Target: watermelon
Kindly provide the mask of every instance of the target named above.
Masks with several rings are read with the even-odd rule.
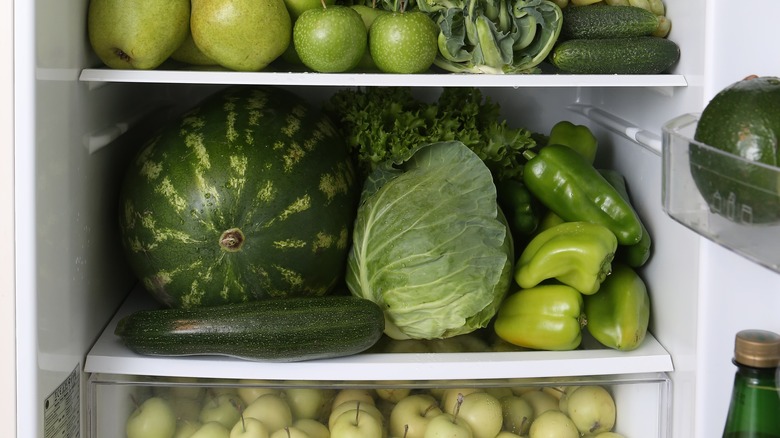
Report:
[[[359,183],[345,143],[328,117],[294,93],[276,87],[234,86],[215,93],[177,119],[166,124],[141,149],[127,169],[119,197],[119,220],[121,240],[129,265],[147,291],[166,307],[189,308],[289,296],[321,296],[330,293],[343,277],[351,232],[359,198]]]

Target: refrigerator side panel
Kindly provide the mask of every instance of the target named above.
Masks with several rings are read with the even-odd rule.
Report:
[[[7,389],[0,396],[0,422],[11,436],[15,436],[16,426],[16,385],[15,378],[16,368],[15,337],[14,254],[14,148],[13,112],[14,108],[13,77],[13,62],[5,62],[0,69],[0,186],[0,261],[0,334],[0,387]],[[11,2],[4,2],[0,9],[0,59],[13,59],[13,10]]]

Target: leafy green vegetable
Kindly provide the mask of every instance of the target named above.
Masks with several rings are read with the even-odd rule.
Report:
[[[473,150],[486,164],[497,180],[512,178],[520,180],[523,162],[522,151],[537,146],[531,132],[522,128],[512,129],[500,117],[500,107],[489,99],[484,99],[478,88],[445,88],[435,103],[429,103],[415,97],[410,87],[369,87],[365,89],[343,89],[334,94],[326,104],[325,109],[339,127],[351,151],[356,157],[363,177],[371,173],[378,164],[388,160],[398,164],[407,161],[419,146],[436,142],[458,140]]]
[[[497,207],[496,192],[491,173],[480,158],[461,142],[451,141],[422,146],[404,163],[388,161],[377,167],[364,186],[353,233],[353,243],[348,259],[346,282],[352,294],[378,303],[385,313],[385,334],[394,339],[434,339],[451,337],[485,327],[495,314],[512,281],[513,242],[504,219]]]
[[[539,73],[538,65],[546,58],[559,36],[563,21],[561,9],[552,1],[544,0],[416,0],[418,8],[427,13],[440,25],[439,54],[434,63],[438,67],[453,72],[503,74],[508,73]]]

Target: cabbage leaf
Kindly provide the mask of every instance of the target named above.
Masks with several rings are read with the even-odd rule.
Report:
[[[348,259],[346,282],[352,294],[375,301],[385,312],[386,334],[393,339],[440,339],[467,333],[486,326],[494,315],[512,280],[512,239],[496,201],[496,191],[491,172],[475,152],[459,141],[448,141],[421,146],[407,161],[400,164],[388,161],[370,174],[364,186],[353,232],[353,244]]]

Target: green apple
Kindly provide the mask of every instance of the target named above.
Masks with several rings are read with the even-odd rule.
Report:
[[[394,437],[417,438],[423,438],[427,427],[431,419],[443,413],[434,397],[428,394],[413,394],[404,398],[397,402],[390,413],[389,426],[390,435]]]
[[[196,399],[185,397],[175,397],[170,399],[170,402],[176,416],[177,420],[184,420],[197,421],[199,418],[203,403],[202,398]]]
[[[396,403],[402,399],[408,396],[411,392],[411,388],[376,388],[375,391],[378,397],[392,403]]]
[[[318,9],[323,7],[323,0],[283,0],[293,22],[305,11],[311,9]],[[335,0],[324,0],[325,6],[330,6],[335,4]]]
[[[424,438],[473,438],[473,434],[469,425],[464,420],[453,414],[444,412],[440,415],[433,418],[429,422],[424,434]]]
[[[308,10],[301,14],[295,22],[293,29],[293,43],[296,51],[302,63],[313,71],[322,72],[345,72],[355,68],[363,56],[367,46],[367,32],[360,14],[350,7],[338,5]]]
[[[526,435],[534,417],[533,406],[527,401],[520,396],[512,395],[499,398],[502,408],[503,424],[502,428],[506,431],[519,435]]]
[[[266,425],[258,419],[242,416],[230,430],[230,438],[269,438],[270,433]]]
[[[118,69],[154,69],[164,62],[185,40],[188,30],[191,7],[190,0],[135,0],[131,2],[118,2],[110,0],[91,0],[88,7],[87,20],[88,38],[93,49],[98,56],[108,67]]]
[[[178,420],[177,425],[176,431],[172,438],[189,438],[202,426],[200,422],[196,421],[186,420]]]
[[[511,432],[506,431],[502,431],[494,438],[521,438],[521,436]]]
[[[314,388],[296,387],[294,388],[288,388],[284,390],[284,398],[288,404],[295,419],[307,418],[314,419],[325,419],[329,410],[335,394],[335,390],[320,388]]]
[[[614,400],[609,392],[603,386],[593,385],[591,386],[583,386],[569,394],[566,395],[568,416],[574,423],[580,433],[591,435],[611,431],[615,424],[616,418],[616,406]]]
[[[506,387],[488,387],[483,390],[499,399],[499,400],[503,397],[508,396],[513,394],[510,388]]]
[[[503,419],[502,408],[501,404],[497,398],[486,392],[474,392],[465,396],[459,410],[458,415],[461,418],[469,425],[473,433],[474,438],[494,438],[501,431]]]
[[[373,390],[364,388],[346,388],[339,390],[333,400],[333,407],[337,406],[347,401],[359,400],[364,403],[375,405],[374,392]]]
[[[384,428],[383,421],[365,410],[362,406],[358,406],[358,408],[345,411],[338,416],[334,421],[330,431],[330,438],[382,438],[384,434]]]
[[[214,421],[210,421],[203,424],[190,438],[230,438],[230,429],[222,424],[218,422]]]
[[[210,422],[216,422],[221,424],[229,430],[240,418],[240,409],[241,403],[240,398],[235,394],[223,393],[215,396],[209,396],[204,403],[199,414],[199,421],[205,425]]]
[[[128,438],[171,438],[176,430],[176,419],[174,411],[169,401],[157,396],[146,399],[140,406],[138,406],[126,421],[126,434]]]
[[[533,408],[535,418],[536,418],[543,413],[549,410],[559,411],[559,400],[553,396],[540,390],[523,393],[520,397],[526,400]]]
[[[427,71],[431,66],[438,52],[438,38],[439,30],[438,26],[426,13],[418,11],[409,12],[395,12],[377,17],[369,31],[369,50],[376,66],[381,71],[389,73],[421,73]]]
[[[548,410],[535,418],[529,430],[529,438],[580,438],[580,433],[571,419],[559,410]]]
[[[294,427],[301,430],[307,434],[309,438],[329,438],[330,432],[327,426],[321,422],[313,419],[307,418],[302,418],[294,421],[293,426]]]
[[[379,409],[375,406],[371,404],[365,403],[359,400],[351,400],[342,403],[332,409],[328,421],[328,426],[331,431],[336,421],[340,418],[343,413],[359,409],[362,414],[366,414],[376,417],[380,422],[384,422],[384,417]]]
[[[270,393],[262,395],[244,408],[243,415],[246,418],[251,417],[265,423],[271,433],[288,426],[292,425],[293,419],[292,412],[289,405],[280,395]]]
[[[283,0],[191,0],[192,6],[190,25],[192,36],[197,47],[207,56],[222,66],[236,71],[260,71],[281,55],[289,45],[291,37],[292,21]]]
[[[603,432],[592,436],[594,437],[592,438],[626,438],[622,435],[614,432]]]

